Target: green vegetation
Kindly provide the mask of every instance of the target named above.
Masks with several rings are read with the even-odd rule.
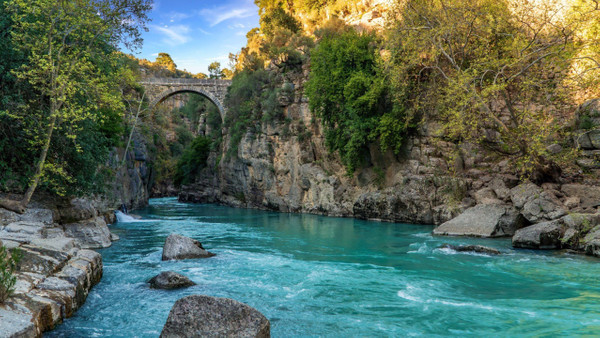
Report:
[[[547,152],[548,145],[569,138],[570,113],[582,100],[599,96],[600,50],[600,9],[595,2],[576,0],[565,6],[557,1],[517,3],[487,0],[420,0],[396,1],[388,17],[388,25],[379,30],[362,27],[350,27],[338,18],[357,17],[370,6],[369,2],[328,0],[312,1],[257,0],[261,26],[248,32],[248,45],[233,58],[236,63],[234,82],[240,88],[231,91],[228,98],[229,108],[235,111],[227,122],[233,142],[229,153],[237,153],[237,144],[247,131],[260,132],[259,120],[286,122],[267,118],[258,98],[271,96],[277,87],[260,80],[272,76],[280,84],[285,82],[287,71],[297,72],[310,62],[310,75],[305,87],[311,110],[323,125],[328,148],[340,154],[349,174],[364,165],[370,165],[369,152],[374,144],[384,152],[390,150],[398,156],[408,133],[422,123],[437,126],[428,131],[446,142],[478,144],[484,151],[495,153],[510,160],[517,174],[539,181],[556,179],[562,168],[574,162],[570,150],[557,154]],[[594,127],[590,116],[582,116],[578,127],[586,129]],[[307,135],[298,135],[303,141]]]
[[[14,287],[16,282],[16,276],[14,276],[14,272],[16,271],[18,263],[20,260],[22,255],[19,249],[14,249],[9,252],[4,246],[0,246],[0,305],[5,301],[11,296],[14,291]]]
[[[504,1],[481,0],[477,1],[461,0],[446,1],[432,0],[412,0],[398,10],[399,19],[390,31],[387,46],[390,54],[388,67],[396,82],[394,87],[398,94],[406,96],[406,82],[412,86],[410,99],[405,101],[409,108],[442,121],[441,135],[457,142],[465,141],[475,143],[490,151],[499,153],[513,161],[522,175],[538,179],[553,179],[557,171],[553,156],[545,150],[566,126],[566,113],[578,103],[572,101],[576,92],[583,90],[580,75],[591,71],[597,75],[597,64],[579,69],[573,67],[584,50],[592,60],[598,60],[598,54],[592,55],[590,46],[598,37],[588,38],[577,32],[589,24],[591,18],[598,16],[598,8],[590,5],[568,12],[566,7],[555,4],[547,6],[533,2],[521,4],[514,8]]]
[[[185,150],[183,154],[177,163],[174,178],[174,182],[176,186],[192,183],[194,179],[201,170],[206,167],[207,161],[210,152],[211,144],[211,140],[208,138],[203,136],[199,136],[194,139],[189,148]]]
[[[256,70],[244,70],[236,74],[226,96],[225,103],[228,108],[228,112],[225,120],[225,126],[228,128],[230,137],[230,144],[226,154],[227,159],[237,155],[238,146],[244,135],[248,132],[259,133],[261,125],[255,121],[269,122],[278,121],[283,118],[282,110],[278,103],[278,97],[280,89],[275,88],[276,83],[273,78],[274,74],[262,69]]]
[[[382,144],[398,149],[405,123],[400,119],[391,120],[387,117],[382,119],[385,113],[393,110],[388,94],[386,79],[379,66],[380,62],[377,53],[377,37],[373,34],[360,34],[350,28],[343,33],[325,35],[311,54],[311,71],[306,91],[311,109],[315,115],[321,118],[328,147],[333,151],[339,151],[343,162],[350,173],[360,166],[368,154],[368,144],[379,139],[378,132],[384,135]],[[389,137],[389,129],[400,132],[396,139]]]
[[[2,206],[20,212],[24,211],[38,185],[60,194],[94,190],[100,186],[95,177],[106,158],[108,146],[113,145],[120,131],[120,112],[124,110],[123,86],[132,82],[131,73],[125,70],[126,62],[123,55],[116,50],[118,43],[134,48],[140,44],[139,24],[146,22],[150,3],[146,0],[117,1],[111,0],[80,1],[75,2],[35,0],[1,0],[0,23],[6,28],[2,42],[6,48],[2,60],[2,88],[8,92],[19,93],[20,98],[10,94],[0,102],[0,121],[7,124],[0,128],[11,132],[20,144],[14,148],[10,141],[0,142],[6,153],[2,155],[0,166],[7,169],[0,180],[11,190],[25,183],[28,187],[21,202],[2,200]]]

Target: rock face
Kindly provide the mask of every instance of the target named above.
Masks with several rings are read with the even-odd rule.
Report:
[[[215,256],[215,254],[205,250],[200,242],[191,238],[190,238],[176,234],[170,234],[166,240],[163,249],[162,260],[190,259],[191,258],[206,258]]]
[[[197,284],[195,283],[185,276],[175,272],[171,271],[165,271],[167,272],[162,272],[148,281],[151,288],[162,289],[174,289],[187,287],[192,286]]]
[[[108,193],[108,199],[111,200],[113,209],[117,209],[123,204],[127,205],[128,210],[132,210],[144,207],[148,204],[150,186],[152,185],[152,170],[149,164],[153,159],[146,146],[146,142],[143,136],[136,131],[133,134],[132,142],[126,154],[123,149],[114,149],[109,156],[109,162],[116,172],[116,176],[112,183],[112,188]],[[126,165],[121,165],[124,159]]]
[[[58,222],[63,224],[68,223],[73,223],[94,218],[98,215],[97,211],[93,204],[89,200],[80,198],[76,198],[71,200],[69,205],[62,207],[58,209],[59,218]]]
[[[476,206],[468,209],[463,213],[457,217],[441,225],[433,230],[433,234],[438,235],[461,236],[489,237],[496,237],[511,236],[518,229],[524,226],[526,222],[514,207],[496,204],[486,204]]]
[[[161,338],[184,337],[270,337],[270,321],[257,310],[247,305],[231,299],[196,295],[191,295],[178,300],[170,311],[167,321],[160,336]]]
[[[582,239],[581,243],[586,254],[595,256],[600,258],[600,226],[596,226]]]
[[[102,217],[97,217],[92,219],[75,223],[62,225],[67,236],[74,238],[81,248],[85,248],[92,249],[109,247],[111,244],[111,233],[106,223]]]

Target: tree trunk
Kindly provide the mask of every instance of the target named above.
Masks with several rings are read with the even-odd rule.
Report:
[[[38,185],[41,177],[43,173],[43,169],[49,148],[53,132],[57,119],[56,114],[52,114],[52,118],[51,119],[43,149],[38,161],[36,171],[34,175],[33,180],[27,190],[21,202],[22,209],[26,209],[30,201],[32,196]]]

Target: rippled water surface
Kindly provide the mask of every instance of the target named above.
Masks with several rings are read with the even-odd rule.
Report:
[[[466,336],[498,335],[514,336],[600,335],[600,260],[563,254],[511,250],[509,240],[486,240],[432,237],[430,226],[383,223],[308,215],[273,213],[216,206],[178,203],[175,199],[153,199],[148,208],[139,212],[144,221],[114,224],[110,229],[122,238],[107,249],[101,250],[104,262],[104,275],[101,282],[91,292],[86,303],[76,314],[48,336],[78,337],[83,336],[158,337],[174,302],[185,295],[200,294],[232,298],[253,306],[271,320],[273,337],[306,336]],[[208,259],[161,262],[163,240],[171,233],[177,233],[197,239],[218,256]],[[145,281],[164,270],[174,270],[192,278],[198,285],[184,290],[166,291],[149,289]],[[439,248],[443,243],[460,244],[482,244],[498,248],[506,254],[498,256],[462,253]]]

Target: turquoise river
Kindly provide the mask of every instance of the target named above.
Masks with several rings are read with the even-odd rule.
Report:
[[[133,222],[117,222],[110,229],[122,238],[109,248],[100,250],[104,263],[104,276],[75,316],[47,335],[51,337],[158,337],[174,302],[185,295],[200,294],[232,298],[254,307],[270,319],[273,337],[312,336],[344,337],[463,336],[600,336],[600,260],[557,252],[538,252],[510,249],[510,240],[492,240],[432,237],[430,226],[385,223],[310,215],[278,213],[239,209],[220,206],[184,204],[172,199],[152,199],[149,207],[138,212],[144,219]],[[169,233],[177,233],[197,239],[218,256],[208,259],[161,262],[162,245]],[[170,291],[148,289],[147,280],[164,270],[173,270],[189,277],[199,285],[187,289]],[[498,248],[504,254],[496,256],[455,252],[438,248],[444,244],[481,244]]]

